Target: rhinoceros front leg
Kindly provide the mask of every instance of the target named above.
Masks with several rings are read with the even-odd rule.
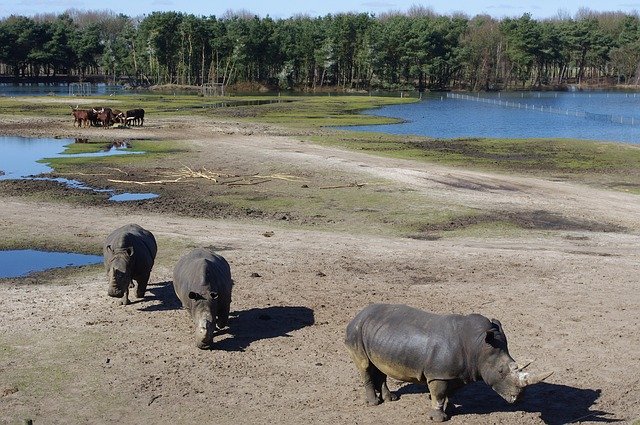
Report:
[[[122,297],[120,301],[121,305],[125,306],[129,304],[129,300],[128,298],[129,292],[129,288],[127,288],[124,292]]]
[[[219,305],[219,309],[217,313],[216,323],[217,329],[222,329],[227,326],[229,318],[230,310],[230,302],[225,300]]]
[[[435,422],[442,422],[448,420],[449,416],[445,412],[447,401],[447,395],[448,385],[447,381],[437,380],[428,381],[428,386],[430,394],[432,409],[428,412],[428,417]]]
[[[383,400],[387,402],[391,401],[395,401],[398,400],[398,396],[393,392],[390,391],[387,385],[387,383],[386,376],[384,376],[383,381],[381,387],[381,395]]]
[[[136,280],[137,284],[136,291],[136,297],[139,298],[144,298],[147,286],[150,276],[151,275],[147,274]]]

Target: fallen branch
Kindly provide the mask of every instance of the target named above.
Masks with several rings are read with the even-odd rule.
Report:
[[[225,174],[211,171],[203,167],[199,170],[195,170],[183,164],[183,168],[175,172],[165,174],[175,179],[164,179],[152,181],[136,181],[126,180],[108,179],[108,182],[128,184],[146,185],[170,183],[176,183],[191,178],[201,178],[212,181],[214,183],[231,186],[250,185],[257,185],[275,179],[293,182],[306,182],[307,180],[296,176],[278,173],[271,175],[261,175],[257,174],[251,175],[239,175]],[[111,168],[126,174],[123,170],[115,168]]]
[[[167,180],[145,181],[128,181],[124,180],[108,179],[109,182],[119,183],[130,184],[144,185],[157,184],[172,183],[176,183],[184,179],[180,176],[179,178],[172,180]]]
[[[265,176],[260,175],[256,175],[250,176],[254,178],[272,179],[276,179],[295,182],[305,182],[309,181],[305,179],[297,176],[282,174],[276,173],[276,174]]]
[[[348,188],[355,187],[360,188],[366,185],[366,183],[359,183],[353,182],[355,183],[346,184],[342,185],[328,186],[319,187],[319,189],[329,189]]]
[[[252,181],[247,181],[243,182],[239,181],[230,183],[223,183],[226,184],[229,186],[234,186],[251,185],[255,185],[263,183],[270,181],[269,179],[264,179],[266,180]]]
[[[128,175],[128,173],[118,168],[112,167],[104,167],[107,169],[115,170],[123,174]]]

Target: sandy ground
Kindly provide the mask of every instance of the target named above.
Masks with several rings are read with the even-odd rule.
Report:
[[[452,202],[481,210],[494,209],[520,214],[543,211],[593,225],[589,228],[525,232],[523,236],[467,237],[420,240],[322,229],[306,230],[268,220],[190,218],[167,213],[129,212],[108,208],[36,201],[16,196],[3,196],[0,212],[0,230],[4,236],[26,235],[100,243],[111,230],[127,222],[137,222],[157,235],[159,251],[147,297],[123,308],[107,297],[105,272],[97,266],[0,281],[0,423],[17,424],[28,418],[39,424],[153,423],[284,424],[425,424],[428,402],[425,387],[392,381],[389,385],[401,395],[399,401],[368,408],[360,379],[342,343],[346,325],[360,309],[373,302],[402,303],[440,313],[479,313],[500,319],[510,340],[510,352],[517,360],[534,359],[532,370],[554,370],[547,382],[528,388],[522,404],[508,405],[483,383],[469,385],[454,396],[451,424],[499,423],[504,424],[631,422],[640,418],[640,296],[638,290],[640,246],[640,197],[551,180],[476,172],[377,157],[304,143],[280,129],[229,122],[194,126],[188,119],[164,119],[142,129],[116,130],[119,137],[172,137],[184,139],[199,153],[200,164],[216,169],[220,156],[249,165],[280,162],[304,169],[310,175],[336,172],[355,181],[375,178],[422,193],[430,201]],[[173,264],[190,246],[213,246],[230,262],[235,283],[230,328],[215,338],[215,350],[205,351],[195,348],[190,321],[174,295],[171,284]],[[36,136],[95,137],[97,129],[72,129],[68,120],[52,127],[29,118],[0,117],[0,133]],[[216,141],[215,153],[203,148]],[[593,223],[604,223],[607,231],[600,231]]]

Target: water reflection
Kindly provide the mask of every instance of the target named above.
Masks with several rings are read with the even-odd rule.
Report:
[[[63,154],[65,147],[74,141],[70,139],[40,138],[30,138],[7,136],[0,136],[0,146],[2,150],[0,157],[0,180],[19,179],[26,179],[44,181],[51,181],[63,184],[71,189],[89,190],[102,193],[111,193],[115,195],[109,199],[117,202],[150,199],[159,195],[148,193],[135,194],[127,193],[120,197],[111,189],[97,189],[77,180],[63,178],[43,177],[42,175],[54,171],[43,159],[48,158],[99,157],[129,154],[139,154],[144,152],[130,151],[131,143],[126,140],[112,142],[107,144],[98,152],[71,154]],[[76,139],[75,143],[88,143],[88,139]]]
[[[102,256],[62,252],[52,252],[33,250],[8,250],[4,251],[0,251],[0,278],[22,277],[34,272],[42,271],[55,268],[72,267],[100,263],[104,260]]]
[[[0,86],[0,96],[20,97],[23,96],[70,96],[70,88],[68,83],[51,84],[39,83],[20,83],[16,84],[8,83],[2,83]],[[126,90],[124,86],[100,83],[96,84],[91,84],[90,95],[116,95],[133,94],[134,92]]]

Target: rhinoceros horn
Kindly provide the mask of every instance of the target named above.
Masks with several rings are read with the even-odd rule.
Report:
[[[533,375],[528,373],[523,372],[519,372],[518,374],[519,386],[524,387],[538,383],[543,381],[547,378],[553,374],[553,370],[552,372],[546,372]]]
[[[518,371],[522,371],[526,368],[533,363],[533,360],[526,360],[525,363],[517,365]]]

